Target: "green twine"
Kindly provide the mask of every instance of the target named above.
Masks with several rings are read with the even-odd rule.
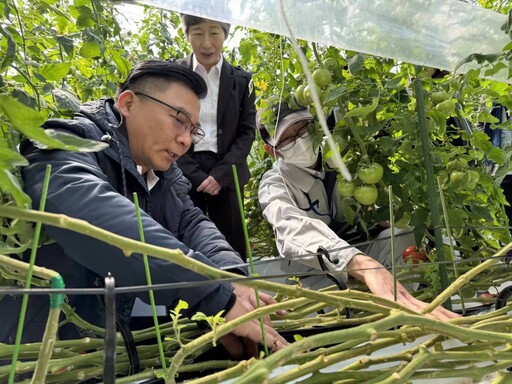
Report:
[[[153,290],[149,290],[149,295],[152,312],[155,328],[157,339],[160,358],[163,370],[166,376],[167,370],[163,346],[157,315]],[[143,243],[145,243],[145,239],[141,216],[139,203],[137,193],[133,193],[134,201],[136,209],[136,213],[137,217],[140,240]],[[152,282],[148,259],[147,254],[143,254],[143,258],[147,283],[150,286],[152,286]]]
[[[232,164],[232,169],[234,178],[235,186],[242,224],[248,259],[250,264],[251,276],[257,277],[257,275],[255,272],[253,259],[250,245],[247,227],[245,220],[244,208],[240,191],[239,183],[236,166]],[[265,353],[266,356],[269,356],[268,348],[266,339],[266,335],[264,327],[263,319],[259,318],[262,335],[262,339]],[[259,296],[257,288],[255,289],[256,297],[256,303],[259,308],[260,305]]]
[[[13,354],[9,376],[8,383],[13,384],[16,371],[17,362],[19,354],[25,319],[29,295],[24,293],[22,300],[20,315],[17,330]],[[33,241],[25,285],[26,290],[30,288],[32,279],[33,272],[40,236],[42,226],[42,222],[36,222],[34,237]],[[49,163],[46,168],[41,197],[39,211],[44,211],[48,190],[49,183],[51,172],[51,166]]]

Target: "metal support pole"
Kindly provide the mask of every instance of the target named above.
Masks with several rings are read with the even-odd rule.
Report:
[[[115,289],[115,281],[110,272],[105,279],[105,310],[106,318],[104,344],[104,373],[103,380],[104,384],[115,384],[116,358],[116,312]]]

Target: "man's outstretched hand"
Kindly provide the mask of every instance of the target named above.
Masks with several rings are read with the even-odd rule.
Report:
[[[394,302],[394,288],[393,277],[391,273],[377,261],[368,256],[360,254],[353,257],[347,266],[349,274],[367,285],[370,291],[377,296],[385,298]],[[430,304],[414,298],[400,282],[397,282],[397,302],[407,308],[419,313]],[[459,317],[461,316],[444,308],[440,306],[425,316],[440,320],[447,320]]]
[[[220,338],[219,341],[234,358],[240,359],[250,357],[257,357],[258,353],[258,344],[263,344],[263,337],[259,319],[254,319],[239,326],[231,333]],[[236,299],[235,303],[225,317],[226,321],[232,321],[256,309],[257,307],[255,290],[238,284],[233,284]],[[287,342],[272,326],[268,315],[263,318],[266,342],[269,350],[275,351],[279,350],[289,344]],[[260,306],[270,305],[277,302],[269,295],[261,292],[258,294]],[[278,315],[283,315],[286,311],[282,310],[277,312]]]

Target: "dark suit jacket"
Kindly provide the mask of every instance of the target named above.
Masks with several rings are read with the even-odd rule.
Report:
[[[210,173],[223,188],[229,187],[234,189],[234,182],[232,170],[232,164],[236,164],[239,181],[240,185],[245,185],[251,176],[246,160],[255,137],[255,118],[256,114],[254,92],[251,92],[250,86],[252,75],[239,67],[235,67],[224,59],[221,70],[217,110],[217,152],[220,158]],[[194,151],[193,143],[187,154],[181,157],[177,163],[185,175],[195,187],[199,186],[209,175],[200,169],[197,162],[188,155]],[[174,62],[192,69],[192,54],[184,59],[178,60]]]

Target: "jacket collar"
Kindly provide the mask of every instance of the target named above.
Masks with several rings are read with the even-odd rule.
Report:
[[[217,112],[217,125],[218,127],[222,126],[222,118],[225,110],[230,98],[231,94],[235,92],[235,82],[234,69],[232,65],[225,60],[223,60],[220,76],[219,90]]]

